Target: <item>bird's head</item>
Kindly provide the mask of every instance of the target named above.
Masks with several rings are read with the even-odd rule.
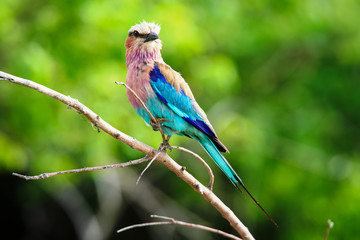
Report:
[[[128,33],[128,37],[125,44],[127,50],[144,51],[149,52],[160,51],[162,46],[161,41],[158,36],[160,32],[160,26],[154,23],[149,23],[144,21],[144,22],[135,25],[131,27]]]

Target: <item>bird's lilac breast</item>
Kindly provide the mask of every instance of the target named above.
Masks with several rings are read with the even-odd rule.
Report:
[[[143,65],[142,67],[136,66],[131,66],[128,68],[127,79],[127,84],[138,96],[145,104],[147,102],[149,98],[151,98],[155,96],[155,94],[150,84],[150,80],[149,73],[152,69],[149,65]],[[128,89],[127,91],[127,95],[128,99],[132,105],[135,109],[140,109],[138,108],[143,107],[142,104],[134,94]]]

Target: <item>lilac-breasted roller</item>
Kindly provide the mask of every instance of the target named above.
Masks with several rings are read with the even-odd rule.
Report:
[[[275,223],[245,187],[242,181],[221,153],[221,152],[228,153],[228,149],[221,143],[216,134],[205,113],[200,107],[196,101],[188,85],[179,73],[175,71],[168,65],[164,61],[161,55],[162,42],[159,38],[160,26],[153,23],[143,22],[131,27],[128,33],[128,37],[125,44],[126,48],[127,84],[138,96],[145,104],[154,117],[160,120],[162,129],[165,135],[171,136],[175,134],[185,136],[197,140],[219,167],[236,187],[240,190],[239,186],[242,186],[245,190],[271,221]],[[130,102],[139,116],[143,118],[147,124],[152,124],[151,118],[137,97],[128,89],[127,96]]]

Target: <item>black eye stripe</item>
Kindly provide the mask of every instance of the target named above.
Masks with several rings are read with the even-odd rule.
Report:
[[[129,36],[133,36],[138,37],[139,36],[139,32],[135,30],[135,31],[130,32],[129,35]]]
[[[132,36],[137,37],[135,38],[142,37],[140,38],[145,38],[150,34],[141,34],[137,31],[135,31],[137,30],[133,31],[129,33],[129,37]]]
[[[142,37],[142,38],[148,34],[141,34],[137,31],[136,30],[131,32],[130,31],[129,36]]]

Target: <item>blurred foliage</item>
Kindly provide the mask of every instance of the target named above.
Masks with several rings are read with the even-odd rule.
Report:
[[[32,80],[78,99],[120,130],[156,148],[162,139],[140,119],[127,101],[124,87],[115,85],[113,81],[125,81],[126,74],[124,42],[129,28],[143,20],[154,21],[162,25],[163,56],[166,62],[182,74],[190,85],[199,103],[206,111],[220,138],[228,147],[231,153],[227,157],[251,191],[280,226],[277,230],[249,198],[239,193],[214,165],[201,148],[187,138],[173,137],[171,144],[189,148],[199,153],[211,164],[216,176],[214,191],[244,222],[258,239],[322,239],[328,218],[336,223],[328,239],[357,239],[360,234],[360,110],[360,4],[358,0],[300,1],[204,1],[173,1],[131,0],[85,1],[3,0],[0,5],[0,70]],[[122,238],[161,239],[224,239],[218,236],[192,229],[161,227],[134,230],[117,235],[116,229],[134,223],[149,221],[149,214],[160,214],[233,232],[229,225],[212,207],[160,164],[153,164],[136,187],[135,182],[144,165],[100,172],[61,176],[34,182],[26,182],[11,176],[11,172],[19,172],[35,175],[39,173],[122,162],[141,157],[142,155],[94,128],[87,120],[57,101],[27,88],[0,81],[0,170],[2,193],[1,201],[6,212],[0,216],[6,220],[5,233],[16,239],[117,239]],[[206,184],[208,177],[202,165],[187,155],[173,151],[170,155]]]

